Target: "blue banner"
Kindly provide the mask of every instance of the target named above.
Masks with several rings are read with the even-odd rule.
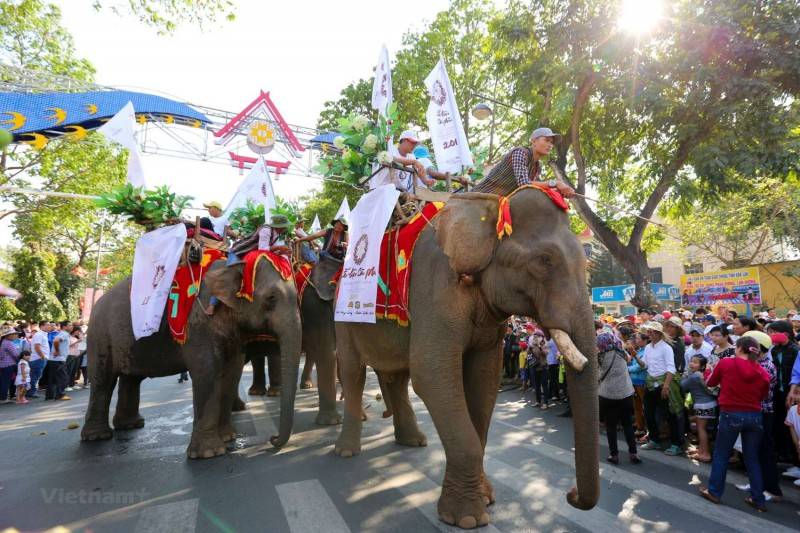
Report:
[[[613,303],[625,303],[631,300],[635,293],[635,287],[632,283],[628,285],[621,285],[591,288],[592,299],[592,303],[596,304]],[[650,287],[659,301],[675,301],[680,299],[680,293],[678,287],[668,284],[651,283]]]

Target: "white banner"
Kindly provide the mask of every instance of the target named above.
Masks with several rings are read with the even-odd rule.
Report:
[[[139,147],[134,135],[135,121],[135,111],[132,102],[129,101],[125,106],[110,119],[107,123],[96,130],[110,140],[120,144],[129,151],[127,170],[127,181],[137,187],[145,187],[146,183],[144,173]]]
[[[276,208],[275,196],[269,172],[263,158],[259,157],[257,161],[241,184],[232,199],[229,203],[224,212],[225,218],[229,219],[232,211],[237,208],[245,206],[248,199],[257,205],[264,204],[265,210],[265,218],[269,221],[270,211]]]
[[[320,231],[321,231],[321,227],[318,215],[315,215],[315,217],[310,228],[309,233],[312,234],[316,233]]]
[[[349,221],[351,212],[348,201],[346,195],[342,201],[338,210],[333,220],[337,220],[341,216],[342,216]]]
[[[372,108],[377,110],[381,115],[386,116],[387,108],[393,102],[392,88],[391,69],[389,61],[389,55],[387,47],[384,45],[381,51],[375,73],[371,100]]]
[[[135,340],[149,336],[158,331],[175,274],[187,236],[186,227],[181,223],[157,229],[144,234],[136,243],[130,298],[132,323]]]
[[[439,171],[457,174],[461,173],[464,167],[471,167],[473,162],[454,94],[443,59],[440,60],[425,80],[425,84],[430,96],[430,100],[426,115],[436,158],[436,166]]]
[[[343,322],[360,322],[375,323],[375,305],[377,296],[381,240],[400,193],[391,185],[384,185],[369,192],[360,199],[350,216],[348,248],[339,285],[339,289],[335,312],[335,320]]]

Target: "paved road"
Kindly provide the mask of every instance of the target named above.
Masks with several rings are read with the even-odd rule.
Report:
[[[0,528],[13,527],[23,531],[63,527],[70,531],[170,533],[256,531],[300,533],[457,531],[437,521],[435,508],[444,467],[444,453],[422,402],[413,397],[421,426],[430,439],[428,448],[411,449],[394,445],[391,422],[378,417],[384,406],[374,398],[380,389],[370,372],[365,397],[370,418],[364,425],[363,454],[353,459],[339,459],[331,452],[339,429],[314,427],[316,391],[299,391],[295,434],[287,447],[276,453],[265,442],[277,430],[278,398],[250,398],[247,411],[236,415],[236,426],[241,435],[226,456],[206,461],[186,461],[185,449],[192,424],[190,384],[177,385],[175,377],[145,381],[142,391],[142,413],[147,422],[143,430],[117,432],[112,440],[100,443],[79,443],[79,429],[66,429],[70,421],[81,423],[89,391],[72,392],[73,402],[36,402],[26,406],[0,405]],[[696,485],[707,479],[707,466],[653,452],[642,452],[645,464],[612,466],[602,462],[602,496],[598,507],[586,513],[567,506],[563,495],[574,482],[571,420],[555,417],[561,408],[541,412],[516,390],[501,393],[490,434],[485,467],[496,488],[497,502],[491,509],[492,524],[480,531],[496,532],[549,531],[635,532],[656,531],[767,531],[774,533],[797,530],[800,523],[800,492],[787,483],[788,501],[770,505],[767,515],[755,515],[743,502],[743,495],[730,485],[720,507],[696,497]],[[736,472],[728,482],[741,482],[742,476]],[[246,372],[242,390],[252,377]]]

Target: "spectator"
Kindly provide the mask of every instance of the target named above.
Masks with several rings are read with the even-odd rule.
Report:
[[[635,464],[642,463],[637,453],[633,426],[632,422],[634,389],[627,369],[627,357],[619,340],[611,333],[601,333],[597,338],[597,343],[600,379],[598,389],[601,417],[605,420],[607,437],[610,454],[607,460],[613,464],[619,464],[619,458],[617,436],[617,425],[621,425],[627,442],[630,461]]]
[[[733,334],[740,338],[743,335],[748,331],[759,331],[760,329],[756,321],[748,317],[737,317],[733,322]]]
[[[685,355],[685,360],[687,364],[689,360],[696,355],[700,355],[709,360],[711,359],[712,350],[712,346],[704,340],[704,329],[698,325],[693,325],[690,331],[691,344],[686,348]]]
[[[13,400],[9,396],[14,376],[19,358],[20,350],[15,342],[19,336],[17,332],[12,326],[2,326],[0,329],[0,403],[11,403]]]
[[[31,353],[30,365],[31,375],[31,384],[30,388],[26,394],[26,398],[38,398],[37,390],[37,386],[51,353],[48,338],[48,334],[51,330],[51,324],[47,321],[41,321],[39,324],[39,330],[33,335],[32,342],[33,349]]]
[[[689,455],[694,459],[701,462],[710,463],[711,458],[707,425],[709,420],[715,420],[717,416],[717,400],[706,385],[706,373],[708,361],[703,355],[694,355],[689,362],[689,374],[681,380],[681,389],[691,394],[693,405],[693,412],[697,429],[699,445],[695,453]]]
[[[798,455],[800,455],[800,403],[798,403],[789,408],[784,424],[789,429],[792,440]],[[789,477],[796,477],[800,478],[800,468],[795,468],[784,473],[784,475],[789,475]],[[795,479],[794,484],[795,486],[800,487],[800,479]]]
[[[744,337],[737,340],[735,357],[723,359],[718,364],[706,383],[710,386],[720,386],[719,404],[721,413],[708,487],[700,487],[700,495],[713,503],[719,503],[724,491],[729,459],[737,438],[741,435],[742,441],[742,451],[750,483],[750,497],[746,498],[746,502],[760,512],[766,512],[763,477],[758,457],[759,444],[763,434],[763,427],[761,421],[761,402],[768,393],[769,385],[769,376],[757,362],[761,352],[758,342],[751,337]]]
[[[642,359],[644,356],[644,349],[650,339],[644,334],[640,332],[635,334],[634,341],[636,350],[631,355],[631,359],[628,368],[634,390],[634,398],[633,398],[637,437],[644,437],[647,432],[647,425],[645,420],[644,407],[644,401],[646,389],[646,379],[647,373],[645,369],[645,365]]]
[[[548,377],[547,351],[545,338],[541,330],[536,330],[533,335],[529,338],[528,345],[528,350],[529,358],[532,359],[532,374],[530,363],[528,366],[531,381],[534,388],[536,401],[533,407],[541,407],[542,411],[548,409],[549,398]]]
[[[790,321],[793,329],[794,337],[796,342],[800,342],[800,314],[795,314],[790,317]]]
[[[791,336],[792,331],[790,323],[786,321],[777,321],[770,324],[767,329],[773,344],[771,352],[773,362],[777,371],[777,383],[774,395],[774,415],[777,420],[785,420],[787,412],[787,405],[791,388],[791,373],[797,359],[800,348]],[[775,424],[775,447],[779,460],[800,466],[788,429],[785,425]]]
[[[645,402],[645,413],[648,429],[648,441],[641,448],[647,450],[660,449],[659,420],[667,420],[670,431],[670,446],[663,452],[668,455],[681,455],[683,439],[681,434],[679,418],[683,413],[683,403],[678,384],[675,380],[674,354],[670,345],[671,340],[664,335],[663,326],[656,322],[649,322],[642,327],[648,331],[650,342],[645,348],[643,361],[647,370]]]
[[[709,358],[709,363],[711,370],[715,366],[720,359],[735,356],[735,348],[730,342],[730,338],[726,326],[715,326],[709,332],[713,345]]]
[[[638,310],[638,318],[639,324],[645,324],[649,322],[653,319],[654,314],[653,310],[646,308],[642,308]]]
[[[528,368],[528,360],[529,354],[527,348],[527,342],[524,341],[520,341],[519,368],[519,377],[521,384],[523,393],[526,392],[529,387],[530,381],[530,376]]]
[[[16,375],[14,384],[16,388],[16,404],[25,404],[30,402],[25,396],[26,391],[30,388],[30,382],[31,378],[30,373],[30,362],[31,352],[29,351],[25,350],[20,353],[20,358],[17,367]]]
[[[80,373],[81,352],[79,347],[83,334],[79,326],[71,326],[71,330],[69,334],[69,352],[67,361],[68,385],[65,391],[69,391],[82,388],[76,382]]]
[[[549,339],[546,344],[547,350],[548,378],[548,382],[550,390],[550,400],[561,401],[561,388],[559,385],[559,358],[558,349],[553,339]]]
[[[513,354],[512,346],[518,342],[511,323],[507,324],[506,332],[503,339],[503,365],[506,379],[510,379],[515,376],[512,372],[513,366],[511,359]]]
[[[50,367],[47,391],[45,399],[68,401],[70,397],[64,394],[69,382],[69,377],[67,367],[67,360],[69,353],[69,349],[70,335],[68,329],[71,323],[67,322],[62,322],[53,343],[53,353],[48,364]]]
[[[686,366],[686,358],[685,354],[686,346],[683,340],[685,333],[682,322],[677,316],[672,317],[663,324],[666,335],[670,338],[676,340],[671,345],[675,362],[676,372],[679,375],[683,374]]]

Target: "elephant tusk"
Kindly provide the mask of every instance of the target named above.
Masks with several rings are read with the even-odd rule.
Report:
[[[551,329],[550,333],[558,348],[564,356],[572,368],[577,371],[582,371],[588,362],[587,358],[578,350],[567,333],[558,329]]]

